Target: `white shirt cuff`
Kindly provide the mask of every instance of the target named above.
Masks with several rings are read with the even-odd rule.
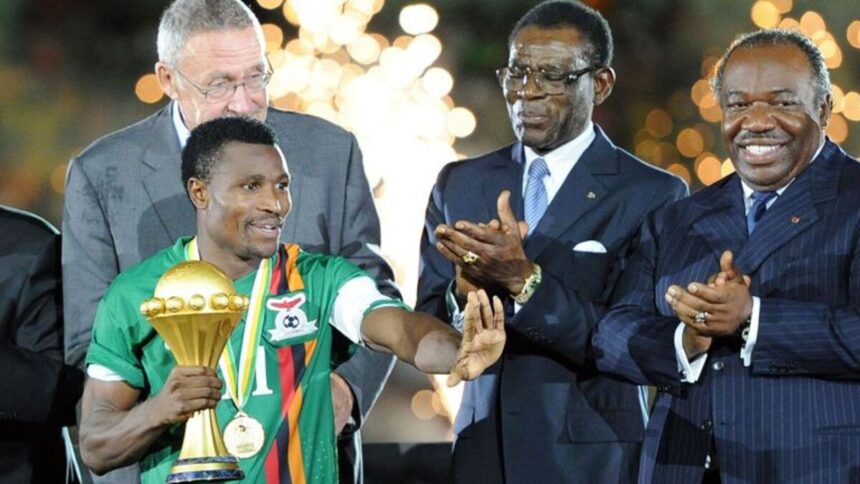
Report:
[[[91,364],[87,366],[87,375],[94,379],[106,382],[126,381],[124,378],[112,370],[104,366],[97,364]]]
[[[456,282],[452,280],[447,287],[445,295],[446,304],[448,311],[451,324],[453,328],[462,333],[464,320],[464,310],[460,310],[455,293],[455,286]]]
[[[681,376],[681,381],[687,383],[695,383],[699,378],[704,368],[707,357],[707,353],[700,355],[690,362],[687,357],[683,345],[683,334],[685,326],[682,321],[676,329],[674,337],[674,343],[679,372]]]
[[[361,333],[361,325],[367,311],[372,307],[376,308],[388,306],[401,307],[399,302],[379,292],[374,280],[366,276],[360,276],[352,279],[343,284],[337,294],[330,317],[329,323],[350,340],[354,343],[363,344]],[[386,304],[387,300],[391,304]]]
[[[752,354],[757,338],[759,326],[760,307],[761,305],[759,297],[752,297],[753,303],[752,313],[751,313],[749,330],[747,339],[740,351],[740,356],[743,362],[744,366],[749,367],[751,363]]]

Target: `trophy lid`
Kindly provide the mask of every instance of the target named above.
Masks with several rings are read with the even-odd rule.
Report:
[[[156,285],[153,298],[143,302],[139,311],[149,318],[156,318],[162,316],[203,313],[241,313],[247,308],[249,301],[247,296],[237,294],[232,280],[217,267],[207,262],[199,261],[187,261],[176,264],[163,274]]]

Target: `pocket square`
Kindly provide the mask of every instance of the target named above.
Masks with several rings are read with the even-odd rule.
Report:
[[[589,240],[578,243],[573,248],[573,252],[577,252],[596,253],[603,254],[607,253],[607,251],[603,244],[598,241],[594,240]]]

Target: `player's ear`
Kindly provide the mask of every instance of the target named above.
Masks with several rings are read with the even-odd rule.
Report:
[[[207,209],[209,200],[208,187],[207,182],[194,177],[190,177],[187,183],[186,189],[192,203],[196,209]]]

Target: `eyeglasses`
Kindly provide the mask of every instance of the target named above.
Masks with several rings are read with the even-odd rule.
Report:
[[[218,102],[231,98],[236,91],[240,86],[244,86],[247,91],[252,92],[256,92],[265,88],[271,79],[273,73],[271,65],[267,60],[268,69],[264,72],[254,74],[239,82],[232,82],[223,80],[219,80],[212,84],[206,87],[202,87],[193,82],[176,67],[173,68],[176,73],[203,95],[206,100],[212,102]]]
[[[596,65],[573,71],[561,72],[540,68],[535,70],[529,67],[504,67],[496,70],[496,74],[501,86],[507,91],[523,91],[527,82],[526,77],[533,79],[538,89],[549,95],[563,94],[567,87],[585,74],[599,69],[601,66]]]

